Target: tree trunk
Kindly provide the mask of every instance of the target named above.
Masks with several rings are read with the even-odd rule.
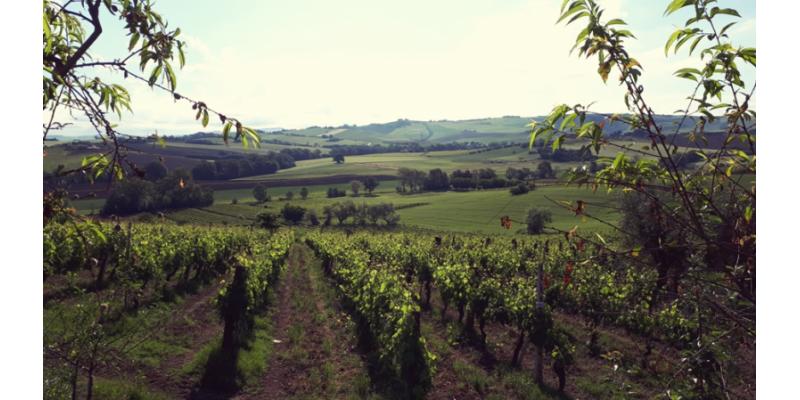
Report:
[[[425,284],[426,298],[426,305],[427,309],[431,309],[431,290],[432,292],[431,286],[431,282],[426,280]]]
[[[94,365],[93,365],[89,368],[87,376],[88,379],[87,382],[87,400],[92,400],[93,396],[93,381]]]
[[[566,372],[564,366],[561,362],[556,361],[553,365],[553,369],[558,377],[559,384],[558,385],[558,391],[563,392],[565,386],[566,380]]]
[[[525,336],[525,329],[520,329],[519,335],[516,343],[512,360],[512,365],[519,366],[522,360],[522,350],[524,346]]]
[[[240,332],[243,327],[247,304],[246,271],[243,266],[237,266],[235,270],[233,281],[227,295],[226,306],[224,312],[224,325],[222,347],[225,352],[233,352],[238,349]]]
[[[536,383],[541,386],[543,383],[543,350],[542,346],[536,346],[536,356],[534,374]]]
[[[479,327],[482,339],[482,343],[485,347],[486,343],[486,340],[487,336],[485,330],[486,319],[484,315],[481,315],[479,319]]]
[[[543,349],[541,344],[537,344],[536,348],[535,371],[535,379],[538,385],[543,385]],[[539,263],[537,275],[536,306],[537,312],[544,307],[543,298],[543,264]]]
[[[106,255],[106,257],[105,255],[100,263],[99,270],[96,280],[95,285],[95,286],[97,290],[98,290],[102,289],[104,282],[104,278],[107,266],[108,259],[108,255]]]
[[[79,366],[75,365],[71,378],[71,388],[72,390],[71,395],[71,399],[73,400],[77,400],[77,387],[79,372],[78,367]]]

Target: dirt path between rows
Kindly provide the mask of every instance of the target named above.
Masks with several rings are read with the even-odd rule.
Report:
[[[181,369],[195,357],[197,351],[222,334],[222,324],[214,308],[214,300],[220,288],[219,282],[215,282],[187,300],[171,313],[171,319],[162,329],[161,334],[167,337],[180,337],[184,340],[190,350],[170,357],[161,363],[159,367],[145,372],[145,376],[150,386],[157,388],[161,391],[175,395],[181,398],[186,398],[196,386],[196,378],[182,374]]]
[[[290,251],[287,270],[279,283],[273,315],[273,353],[257,391],[240,395],[236,399],[338,398],[352,397],[353,390],[368,391],[369,381],[359,355],[355,351],[355,337],[347,316],[337,309],[331,295],[330,288],[307,247],[297,243]]]

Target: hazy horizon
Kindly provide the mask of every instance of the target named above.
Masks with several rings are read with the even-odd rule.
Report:
[[[194,1],[189,9],[184,2],[159,2],[154,5],[174,27],[181,27],[181,38],[187,42],[187,66],[177,72],[178,92],[200,100],[259,129],[294,129],[316,126],[364,125],[398,120],[456,120],[501,117],[505,115],[541,116],[558,103],[592,103],[595,112],[625,112],[622,94],[613,74],[605,85],[596,74],[596,62],[568,54],[580,27],[556,25],[561,0],[514,0],[498,4],[446,1],[433,4],[417,1],[381,5],[355,0],[334,5],[316,0],[287,3],[268,1],[240,1],[224,4]],[[663,46],[671,31],[686,19],[686,11],[664,18],[662,7],[643,7],[629,0],[601,0],[607,18],[622,17],[638,39],[628,41],[629,52],[643,64],[645,95],[658,114],[670,114],[685,105],[685,94],[692,83],[672,76],[674,69],[698,64],[683,51],[665,58]],[[119,130],[125,134],[146,135],[155,132],[171,135],[222,129],[213,121],[205,129],[196,121],[189,106],[143,84],[98,70],[100,77],[121,83],[131,92],[133,113],[123,114]],[[116,59],[128,45],[119,22],[107,17],[106,33],[93,50],[96,58]],[[730,32],[735,42],[745,46],[755,45],[755,3],[737,4],[743,18]],[[58,135],[80,136],[94,133],[79,117]],[[754,69],[743,66],[744,81],[753,81]]]

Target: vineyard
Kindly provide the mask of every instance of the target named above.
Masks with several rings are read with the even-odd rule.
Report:
[[[163,225],[99,224],[89,222],[68,224],[51,223],[44,228],[44,274],[45,290],[45,397],[75,397],[80,384],[85,385],[86,397],[92,399],[94,379],[120,366],[125,355],[147,343],[158,328],[162,329],[171,309],[165,304],[175,301],[176,297],[210,284],[214,306],[224,326],[217,355],[208,363],[234,369],[207,376],[217,388],[230,388],[237,384],[237,355],[252,339],[258,313],[264,309],[271,288],[282,271],[293,237],[292,232],[281,232],[271,235],[247,229],[223,229],[180,227]],[[84,272],[91,272],[89,280]],[[85,374],[85,383],[79,382]]]
[[[656,271],[636,265],[641,256],[614,250],[577,237],[513,238],[455,234],[438,236],[434,234],[280,230],[273,233],[242,227],[207,228],[161,224],[134,224],[113,222],[52,222],[44,228],[45,398],[308,398],[613,398],[687,398],[721,389],[743,399],[754,391],[755,373],[751,360],[755,353],[747,328],[698,305],[700,296],[714,296],[729,307],[742,307],[711,283],[673,286],[660,280]],[[318,374],[315,363],[324,363]]]

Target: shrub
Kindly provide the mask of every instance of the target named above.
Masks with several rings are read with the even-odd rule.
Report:
[[[134,178],[117,183],[105,203],[101,211],[101,215],[123,215],[149,211],[193,207],[204,207],[213,204],[213,191],[209,189],[204,189],[192,182],[187,171],[177,170],[155,183],[140,179]]]
[[[256,200],[260,203],[266,202],[268,198],[267,189],[264,185],[260,184],[257,184],[253,189],[253,195]]]
[[[216,167],[214,163],[207,161],[203,161],[198,164],[192,168],[191,172],[193,179],[200,180],[214,180],[217,178],[216,173]]]
[[[543,232],[544,226],[546,224],[552,222],[552,213],[548,210],[536,208],[533,208],[529,210],[526,220],[527,226],[527,234],[539,234]]]
[[[363,182],[364,187],[370,195],[371,195],[374,190],[375,189],[379,186],[379,182],[376,178],[372,177],[367,177]]]
[[[449,179],[446,173],[441,170],[440,168],[430,170],[427,177],[424,182],[424,190],[438,191],[445,190],[449,189],[450,184]]]
[[[291,223],[295,225],[302,221],[304,214],[305,216],[306,209],[300,206],[293,205],[289,203],[286,203],[281,211],[282,216],[286,221]]]
[[[368,218],[368,207],[364,202],[360,205],[355,206],[355,211],[353,214],[354,224],[360,225],[362,226],[366,225]]]
[[[102,215],[123,215],[152,210],[156,208],[156,200],[154,194],[154,185],[147,181],[133,178],[121,182],[117,184],[105,202],[101,212]]]
[[[351,201],[347,201],[340,204],[336,204],[333,211],[340,225],[344,223],[347,219],[355,214],[356,210],[355,204]]]
[[[311,226],[316,226],[320,225],[320,222],[317,215],[316,211],[313,209],[309,209],[306,214],[306,217],[308,221]]]
[[[335,205],[326,205],[323,209],[323,214],[325,217],[325,221],[324,219],[323,224],[324,226],[328,226],[330,225],[335,214]]]
[[[257,215],[256,220],[257,224],[261,227],[273,231],[280,227],[279,217],[276,213],[268,212],[264,212]]]
[[[166,177],[168,172],[167,169],[161,162],[154,161],[149,163],[145,166],[145,179],[149,181],[153,182],[157,181]]]
[[[346,196],[346,190],[339,190],[338,188],[332,187],[327,189],[327,197],[330,198],[342,197]]]
[[[358,197],[360,191],[362,187],[362,183],[358,180],[354,180],[350,182],[351,191],[353,196],[354,197]]]
[[[510,189],[510,193],[513,195],[520,195],[528,193],[530,190],[527,184],[523,183],[520,183],[516,186],[515,186]]]
[[[307,188],[306,187],[302,187],[300,191],[300,195],[303,200],[307,199],[309,192]]]
[[[371,222],[377,225],[379,220],[383,219],[386,223],[386,224],[391,226],[396,225],[399,220],[399,217],[396,213],[393,204],[389,203],[381,203],[374,205],[370,206],[368,210],[368,216]]]
[[[537,165],[538,177],[541,179],[555,178],[556,175],[549,161],[542,161]]]
[[[288,191],[285,196],[286,200],[292,200],[294,196],[294,193],[292,191]]]

